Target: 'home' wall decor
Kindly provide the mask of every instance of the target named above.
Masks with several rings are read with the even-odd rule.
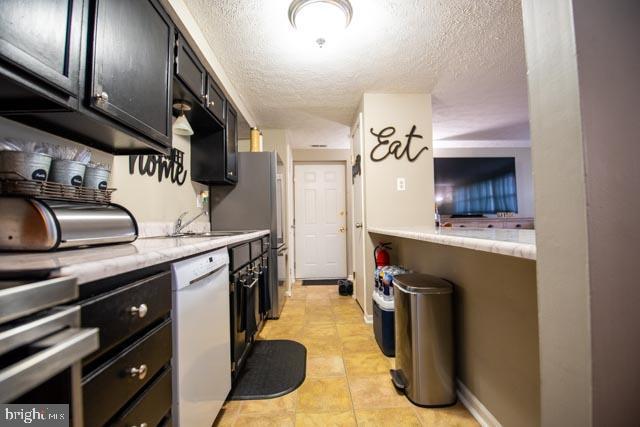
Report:
[[[416,133],[416,125],[413,125],[410,132],[406,135],[406,144],[403,148],[403,143],[399,140],[389,141],[396,132],[396,128],[392,126],[388,126],[376,133],[372,127],[369,132],[377,138],[377,145],[371,150],[370,157],[372,161],[379,162],[384,160],[392,154],[398,160],[405,156],[411,162],[415,162],[422,153],[430,149],[427,147],[423,147],[413,156],[411,152],[411,144],[413,139],[421,139],[424,137]]]
[[[172,148],[169,156],[159,155],[133,155],[129,156],[129,174],[134,175],[136,171],[135,163],[138,161],[138,174],[152,176],[157,174],[158,182],[162,182],[164,178],[169,178],[173,184],[183,185],[186,179],[187,173],[184,167],[184,153],[178,149]]]

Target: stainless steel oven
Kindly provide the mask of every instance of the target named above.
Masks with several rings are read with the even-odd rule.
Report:
[[[70,410],[71,426],[82,426],[81,359],[98,348],[98,328],[79,329],[80,317],[79,307],[65,307],[61,305],[78,297],[78,289],[75,278],[63,277],[34,282],[0,281],[0,403],[40,404],[69,404]]]

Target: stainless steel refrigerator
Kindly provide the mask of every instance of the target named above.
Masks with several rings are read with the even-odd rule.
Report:
[[[271,237],[269,259],[269,280],[271,303],[272,307],[269,313],[269,318],[278,318],[283,307],[285,296],[286,280],[282,280],[283,272],[278,276],[278,256],[286,256],[286,247],[283,240],[282,211],[282,192],[277,190],[277,156],[275,152],[240,152],[238,156],[238,183],[234,186],[211,186],[211,208],[210,217],[213,230],[246,230],[267,229],[271,230]]]

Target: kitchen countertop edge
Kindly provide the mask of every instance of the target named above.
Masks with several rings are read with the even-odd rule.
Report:
[[[218,249],[258,238],[271,233],[265,229],[238,235],[213,237],[187,237],[179,238],[165,237],[141,238],[129,244],[104,246],[47,253],[32,253],[26,254],[29,258],[29,264],[27,270],[37,268],[38,264],[42,263],[43,268],[52,268],[51,277],[60,277],[69,276],[76,277],[79,285],[116,276],[140,269],[180,260]],[[92,255],[83,260],[82,250],[90,250]],[[117,254],[121,249],[127,249],[123,254]],[[18,254],[11,254],[6,257],[21,256]],[[3,261],[0,255],[0,270]]]

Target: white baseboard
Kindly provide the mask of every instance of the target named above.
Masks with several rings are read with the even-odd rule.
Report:
[[[459,380],[457,380],[457,388],[458,386],[457,394],[460,401],[483,427],[503,427],[493,415],[469,389]]]
[[[368,315],[364,314],[363,318],[365,323],[370,324],[374,323],[373,322],[373,317],[372,315]]]

